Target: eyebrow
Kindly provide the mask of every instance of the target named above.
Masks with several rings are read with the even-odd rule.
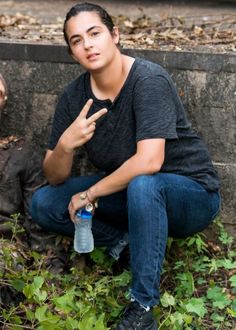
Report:
[[[95,25],[91,27],[86,30],[86,34],[87,33],[94,29],[95,28],[100,28],[102,27],[98,26]],[[71,40],[77,37],[81,37],[80,36],[79,34],[74,34],[76,35],[72,35],[69,40],[69,41],[73,41]]]

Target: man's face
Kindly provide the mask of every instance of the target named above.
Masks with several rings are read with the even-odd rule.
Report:
[[[0,118],[1,116],[1,112],[3,109],[7,100],[7,92],[6,83],[2,76],[0,74]]]

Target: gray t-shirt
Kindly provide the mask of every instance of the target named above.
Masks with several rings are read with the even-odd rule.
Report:
[[[95,167],[108,173],[112,172],[120,166],[136,152],[136,145],[139,140],[158,138],[166,138],[165,160],[160,172],[174,173],[187,176],[200,183],[209,191],[216,191],[220,185],[218,176],[212,164],[207,148],[199,137],[192,131],[191,126],[187,120],[184,109],[174,84],[167,72],[159,65],[142,59],[136,58],[124,84],[114,101],[97,99],[91,90],[90,81],[90,73],[86,72],[80,76],[67,87],[58,102],[54,118],[51,136],[49,142],[49,149],[54,149],[61,135],[68,126],[74,121],[89,98],[94,100],[88,115],[89,116],[105,106],[109,112],[97,121],[95,134],[91,140],[85,144],[89,158]]]

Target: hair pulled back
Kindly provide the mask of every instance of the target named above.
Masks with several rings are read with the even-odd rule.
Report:
[[[114,26],[114,24],[111,17],[107,12],[105,9],[98,5],[90,3],[84,2],[86,3],[81,3],[77,4],[70,9],[66,16],[64,23],[63,30],[64,38],[68,46],[69,46],[69,42],[66,31],[66,24],[70,18],[78,15],[79,13],[84,12],[95,12],[100,18],[102,23],[107,27],[111,34],[112,34]]]

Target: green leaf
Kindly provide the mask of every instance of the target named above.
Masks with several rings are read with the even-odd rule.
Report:
[[[74,286],[65,293],[67,294],[61,295],[63,296],[53,298],[53,301],[55,305],[57,308],[65,313],[68,313],[74,310],[77,311],[78,309],[75,304],[74,301],[76,294],[76,287]]]
[[[164,327],[164,329],[179,330],[181,330],[186,329],[184,330],[191,329],[187,326],[190,325],[192,323],[193,317],[190,315],[176,311],[174,313],[170,315],[170,317],[165,320],[164,323],[167,327],[168,328]]]
[[[22,323],[22,321],[20,317],[16,315],[11,318],[11,322],[15,324],[13,325],[21,325]]]
[[[160,300],[163,307],[174,306],[175,304],[175,298],[167,292],[165,292],[162,296]]]
[[[218,267],[224,268],[227,269],[236,269],[236,261],[233,261],[229,259],[226,258],[224,259],[217,260],[217,263]]]
[[[191,296],[193,293],[195,289],[195,286],[193,277],[192,273],[188,272],[184,272],[186,273],[178,273],[175,277],[181,281],[181,283],[176,289],[177,293],[180,294],[183,292],[188,295]]]
[[[206,313],[207,313],[207,309],[205,307],[205,303],[203,298],[191,298],[186,306],[185,306],[187,311],[193,313],[197,314],[199,317],[203,318]]]
[[[182,314],[185,322],[188,326],[189,325],[192,323],[193,317],[190,315],[186,314]]]
[[[184,328],[182,326],[184,322],[184,318],[182,313],[176,312],[172,314],[171,313],[170,320],[172,325],[176,327],[171,327],[174,328],[180,329]],[[179,327],[180,326],[182,327]]]
[[[45,290],[39,291],[38,289],[35,293],[35,295],[39,302],[42,302],[46,300],[47,298],[47,293]]]
[[[96,322],[96,314],[92,311],[91,310],[85,314],[83,318],[79,323],[79,329],[82,330],[89,330],[93,329],[94,326]]]
[[[60,322],[60,317],[55,315],[51,315],[47,317],[49,318],[48,319],[41,322],[40,325],[40,326],[44,328],[42,329],[49,330],[59,330],[64,329],[64,325],[63,328],[57,323]]]
[[[115,282],[119,284],[119,286],[126,286],[130,283],[131,277],[130,272],[126,271],[123,272],[123,273],[119,275],[114,277],[113,280]]]
[[[187,245],[188,247],[194,245],[196,245],[197,251],[199,253],[203,253],[201,252],[206,251],[206,248],[207,244],[205,243],[200,235],[201,234],[197,234],[193,236],[188,238],[187,241]]]
[[[176,270],[185,266],[185,265],[184,261],[180,260],[179,260],[175,262],[174,269],[176,269]]]
[[[23,292],[26,297],[27,298],[29,299],[33,297],[34,293],[34,287],[33,289],[32,285],[26,285],[23,290]]]
[[[15,289],[19,292],[23,292],[22,291],[25,286],[25,282],[19,279],[13,279],[11,282],[11,284],[14,288]]]
[[[232,236],[229,236],[229,235],[222,226],[221,230],[221,234],[220,232],[219,240],[225,245],[228,245],[232,244],[233,240],[234,240]]]
[[[33,313],[30,309],[25,308],[27,309],[25,309],[27,319],[30,321],[32,321],[35,317],[34,311]]]
[[[35,316],[38,321],[41,322],[45,320],[47,320],[48,317],[46,316],[46,312],[48,308],[48,305],[43,305],[45,306],[38,307],[35,312]]]
[[[232,308],[227,308],[227,310],[228,314],[235,318],[236,318],[236,310],[230,309]]]
[[[91,309],[91,305],[89,304],[87,304],[83,301],[79,301],[81,300],[77,301],[76,300],[76,305],[78,312],[79,310],[79,315],[83,315],[87,313]]]
[[[113,296],[109,295],[106,297],[106,301],[108,305],[109,306],[113,308],[119,308],[121,307],[118,303],[117,301]]]
[[[68,317],[65,322],[65,326],[66,330],[71,330],[78,329],[79,327],[79,322],[75,319],[70,318],[72,317]]]
[[[32,298],[32,297],[39,288],[41,288],[42,285],[44,281],[43,277],[34,277],[33,282],[34,283],[29,284],[24,287],[23,292],[26,296],[28,298]]]
[[[230,300],[227,296],[223,291],[222,288],[215,286],[217,287],[211,288],[209,288],[207,292],[207,298],[213,301],[213,307],[220,308],[218,309],[223,309],[230,304]]]
[[[33,257],[36,262],[38,262],[40,259],[41,261],[42,255],[35,251],[31,251],[30,255]]]
[[[105,262],[106,258],[104,251],[101,249],[95,248],[97,249],[95,249],[90,253],[90,257],[96,264],[101,265]]]
[[[38,320],[40,324],[40,326],[36,329],[39,330],[61,330],[62,328],[58,323],[60,323],[60,316],[54,315],[48,310],[48,306],[46,305],[44,306],[42,306],[36,309],[35,315]],[[64,330],[64,325],[63,327]]]
[[[231,283],[231,287],[236,287],[236,275],[234,275],[230,277],[229,280]]]
[[[220,323],[224,321],[225,317],[224,316],[217,313],[213,313],[211,316],[211,319],[216,323],[220,322],[218,323]]]
[[[62,327],[52,323],[50,323],[50,321],[45,322],[47,321],[43,322],[38,328],[37,326],[37,330],[62,330],[62,329],[64,330],[64,326]]]
[[[103,312],[99,317],[97,321],[96,322],[94,329],[95,330],[107,330],[110,328],[108,328],[104,325],[104,321],[105,315]]]
[[[34,276],[33,285],[35,290],[38,289],[40,289],[42,286],[44,282],[44,278],[40,276],[36,276],[35,278]]]
[[[44,282],[44,278],[40,276],[36,276],[33,280],[33,283],[31,284],[26,285],[23,289],[23,292],[28,299],[29,297],[29,299],[33,297],[37,299],[35,300],[38,302],[43,301],[46,299],[47,295],[46,291],[42,291],[41,293],[40,289],[42,286]]]
[[[231,305],[232,309],[236,311],[236,299],[233,300]]]
[[[215,259],[211,259],[211,262],[210,260],[208,267],[209,265],[209,269],[210,267],[209,273],[216,272],[219,266],[218,261]]]

